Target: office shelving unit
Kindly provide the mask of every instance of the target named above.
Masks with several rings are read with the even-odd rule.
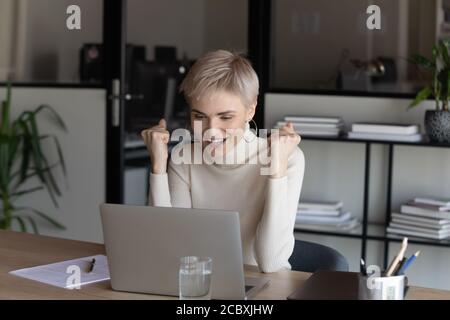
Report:
[[[385,268],[387,267],[389,251],[389,244],[392,242],[401,242],[403,237],[386,233],[386,224],[390,222],[392,207],[392,182],[394,154],[395,146],[398,145],[418,147],[427,147],[450,148],[450,145],[431,142],[426,139],[419,142],[404,142],[394,141],[376,140],[354,139],[348,138],[346,134],[333,138],[325,137],[302,137],[303,140],[309,140],[333,142],[344,143],[356,143],[365,145],[365,152],[363,204],[363,214],[361,226],[355,229],[348,231],[326,231],[303,229],[297,225],[294,231],[306,234],[311,234],[341,237],[359,239],[361,240],[361,258],[366,259],[367,240],[374,240],[384,242],[384,256],[383,263]],[[388,174],[386,199],[385,224],[373,224],[368,222],[368,211],[370,178],[369,174],[370,168],[370,156],[372,144],[382,144],[388,146]],[[450,239],[441,240],[437,240],[422,238],[408,236],[408,242],[423,245],[450,247]]]

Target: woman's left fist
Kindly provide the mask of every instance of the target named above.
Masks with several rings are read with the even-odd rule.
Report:
[[[271,153],[271,166],[270,166],[272,178],[278,178],[286,175],[287,168],[288,164],[288,160],[290,156],[301,140],[300,135],[295,132],[292,122],[289,122],[273,133],[272,133],[269,140]]]

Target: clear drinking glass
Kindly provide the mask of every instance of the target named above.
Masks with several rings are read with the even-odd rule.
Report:
[[[179,296],[180,300],[207,300],[211,299],[210,291],[211,287],[212,259],[209,257],[186,256],[180,259],[179,280]]]

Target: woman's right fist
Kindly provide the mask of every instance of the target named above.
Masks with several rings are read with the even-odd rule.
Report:
[[[169,131],[167,129],[165,120],[161,119],[157,125],[150,128],[142,131],[141,135],[145,143],[150,157],[152,173],[158,174],[165,173],[167,169],[168,149],[168,144],[170,137]]]

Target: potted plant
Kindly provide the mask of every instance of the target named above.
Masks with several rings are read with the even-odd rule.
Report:
[[[433,94],[435,101],[435,110],[427,110],[425,114],[425,129],[430,141],[441,143],[450,143],[450,114],[449,110],[450,84],[450,68],[449,45],[449,41],[440,40],[437,44],[433,46],[432,53],[432,60],[417,54],[412,57],[411,61],[417,65],[431,71],[433,75],[431,84],[427,86],[418,92],[414,100],[409,106],[409,108],[416,106],[428,98]]]
[[[60,188],[57,184],[53,170],[60,165],[65,178],[66,176],[65,162],[57,136],[51,135],[44,135],[40,134],[37,123],[37,117],[44,112],[49,113],[56,126],[67,132],[65,124],[57,113],[48,105],[38,106],[35,110],[22,112],[18,117],[11,121],[11,87],[8,83],[7,89],[6,100],[2,102],[0,124],[0,191],[2,207],[0,209],[0,229],[11,229],[14,222],[24,233],[29,227],[38,234],[38,226],[34,217],[38,216],[57,228],[65,229],[65,227],[45,213],[30,207],[16,205],[17,199],[31,193],[46,189],[55,206],[58,207],[57,197],[61,195]],[[43,150],[43,143],[47,140],[51,142],[51,146],[55,147],[59,159],[54,163],[50,163]]]

